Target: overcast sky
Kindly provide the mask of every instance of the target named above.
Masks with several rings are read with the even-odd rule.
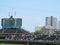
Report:
[[[2,18],[6,18],[6,17],[9,18],[9,14],[8,14],[10,12],[10,14],[12,14],[12,8],[13,8],[13,17],[15,17],[15,18],[22,18],[22,21],[23,21],[22,26],[25,29],[31,32],[35,31],[35,26],[44,26],[45,25],[45,18],[46,16],[54,16],[54,17],[57,17],[59,21],[60,20],[60,0],[0,0],[0,19]],[[16,11],[16,15],[14,15],[14,11]],[[0,20],[1,21],[1,20]]]

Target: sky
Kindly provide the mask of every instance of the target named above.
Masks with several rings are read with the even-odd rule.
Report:
[[[59,21],[60,20],[60,0],[0,0],[0,21],[1,21],[1,18],[9,18],[11,15],[15,18],[22,18],[22,28],[26,29],[27,31],[34,32],[35,31],[35,26],[44,26],[45,25],[45,18],[47,16],[48,18],[49,16],[54,16],[54,17],[57,17]],[[16,16],[14,12],[16,11]],[[13,8],[13,11],[12,11],[12,8]],[[10,12],[10,15],[9,15],[9,12]],[[12,15],[12,12],[13,12],[13,15]],[[1,23],[1,22],[0,22]],[[1,26],[1,25],[0,25]]]

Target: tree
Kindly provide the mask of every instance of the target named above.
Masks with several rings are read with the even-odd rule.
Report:
[[[44,34],[42,30],[37,30],[33,33],[36,35],[43,35]]]

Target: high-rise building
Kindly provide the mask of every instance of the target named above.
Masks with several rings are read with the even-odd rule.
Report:
[[[2,28],[21,28],[22,24],[22,19],[20,18],[13,18],[13,16],[9,17],[11,18],[2,18],[1,22]]]
[[[58,30],[60,30],[60,20],[58,23]]]
[[[57,29],[57,18],[52,16],[50,17],[46,17],[46,26],[51,26],[55,29]]]

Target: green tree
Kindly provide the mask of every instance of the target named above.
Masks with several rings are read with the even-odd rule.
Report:
[[[42,30],[37,30],[33,33],[36,35],[43,35],[44,34]]]

